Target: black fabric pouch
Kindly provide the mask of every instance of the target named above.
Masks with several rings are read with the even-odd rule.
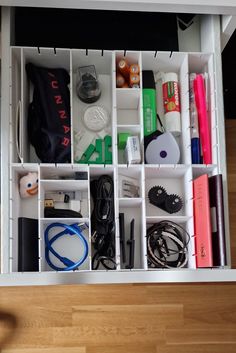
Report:
[[[61,68],[55,69],[45,68],[36,66],[29,62],[26,66],[26,71],[28,76],[34,87],[33,97],[33,101],[30,103],[28,113],[28,134],[30,142],[34,147],[37,155],[42,162],[47,163],[63,163],[71,161],[71,133],[70,110],[70,94],[68,86],[70,79],[69,75],[66,70]]]

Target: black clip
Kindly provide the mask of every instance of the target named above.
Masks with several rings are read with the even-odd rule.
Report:
[[[134,260],[135,248],[134,231],[134,225],[135,221],[133,218],[130,224],[130,238],[127,242],[128,245],[130,246],[129,251],[129,263],[130,264],[126,265],[126,269],[133,269],[134,267]]]
[[[126,257],[125,240],[125,235],[124,218],[124,213],[119,213],[119,224],[120,238],[121,252],[122,258],[122,262],[125,263],[126,261]]]

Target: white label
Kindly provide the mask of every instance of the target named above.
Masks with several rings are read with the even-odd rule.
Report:
[[[216,212],[216,207],[212,207],[211,210],[211,221],[212,231],[213,233],[217,232],[217,227]]]

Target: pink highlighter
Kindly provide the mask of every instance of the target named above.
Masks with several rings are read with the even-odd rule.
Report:
[[[196,78],[195,78],[193,83],[195,98],[196,106],[198,113],[198,118],[200,138],[202,148],[203,156],[203,163],[206,164],[212,164],[212,160],[211,139],[210,130],[207,111],[206,98],[204,80],[201,74],[197,74]]]

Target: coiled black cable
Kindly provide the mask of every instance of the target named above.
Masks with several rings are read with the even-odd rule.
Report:
[[[188,244],[190,240],[190,235],[183,227],[176,223],[171,221],[165,220],[167,221],[162,221],[151,226],[147,231],[147,251],[148,263],[149,267],[162,268],[180,268],[184,267],[187,263],[188,259]]]
[[[94,202],[94,206],[91,219],[92,233],[92,242],[95,250],[94,254],[92,258],[92,269],[94,270],[98,269],[101,263],[105,269],[111,270],[116,269],[115,254],[115,233],[114,210],[114,192],[113,179],[108,175],[101,175],[97,180],[93,180],[90,184],[90,189],[92,197]]]

